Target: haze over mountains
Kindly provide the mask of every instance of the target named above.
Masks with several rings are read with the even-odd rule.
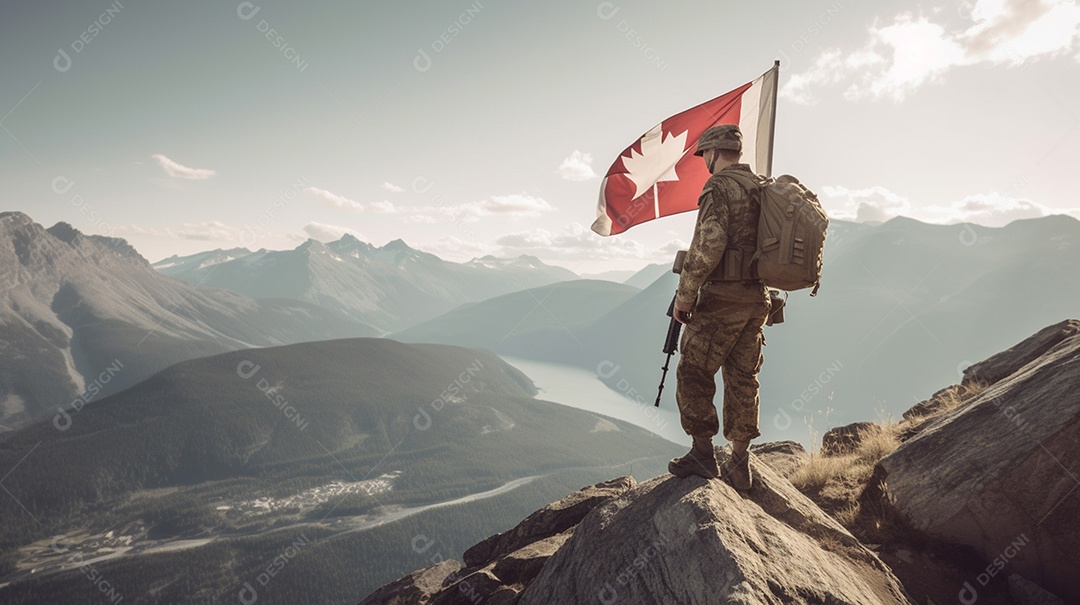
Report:
[[[1018,221],[1000,229],[966,225],[932,225],[901,217],[877,226],[834,220],[828,236],[822,287],[817,298],[798,291],[790,296],[786,323],[766,329],[765,362],[761,376],[762,392],[761,425],[764,438],[807,440],[810,418],[817,434],[832,426],[872,417],[879,411],[896,417],[944,383],[955,379],[964,366],[1006,347],[1040,327],[1080,313],[1080,266],[1075,261],[1080,245],[1080,222],[1065,215]],[[597,294],[594,305],[605,313],[584,325],[578,320],[580,313],[564,306],[551,306],[547,329],[504,339],[521,315],[519,302],[507,296],[460,310],[398,334],[415,342],[467,343],[510,355],[579,366],[594,372],[614,389],[653,401],[663,361],[661,350],[669,319],[664,315],[679,279],[662,265],[641,271],[654,271],[661,276],[641,292],[622,301]],[[667,388],[664,406],[674,406],[674,388]],[[481,324],[490,329],[482,333],[475,329]]]
[[[163,273],[191,283],[226,288],[256,298],[286,298],[312,303],[347,314],[384,332],[396,331],[440,315],[464,303],[481,301],[495,296],[579,277],[567,269],[547,265],[530,255],[506,260],[487,255],[464,264],[445,261],[434,255],[413,249],[399,239],[378,248],[347,234],[339,240],[324,244],[311,238],[293,250],[249,252],[245,249],[217,250],[184,257],[171,257],[155,263],[153,267]]]
[[[68,403],[91,383],[67,377],[69,366],[92,377],[119,359],[124,368],[98,390],[107,395],[175,361],[236,348],[353,335],[389,334],[395,339],[488,348],[506,355],[576,366],[595,372],[615,390],[652,400],[663,359],[660,348],[667,326],[666,309],[678,278],[664,264],[649,265],[622,283],[578,279],[572,272],[525,257],[452,263],[413,249],[398,240],[378,248],[349,236],[324,245],[312,239],[291,251],[218,250],[156,262],[158,273],[172,274],[199,286],[194,288],[159,275],[121,240],[84,236],[61,224],[47,231],[17,212],[4,217],[5,279],[14,284],[13,267],[22,267],[19,287],[4,290],[5,339],[29,343],[21,356],[8,357],[0,386],[8,426],[54,413],[56,402]],[[1064,216],[1017,221],[1003,228],[930,225],[902,217],[877,226],[835,220],[830,228],[821,294],[812,300],[803,291],[790,296],[787,323],[767,329],[766,361],[762,375],[762,429],[769,438],[807,439],[810,414],[816,433],[879,410],[896,415],[950,377],[942,374],[995,351],[1037,328],[1077,314],[1080,270],[1072,261],[1080,236],[1080,221]],[[271,330],[255,329],[256,317],[273,317]],[[20,253],[35,246],[48,248],[49,253]],[[674,388],[668,388],[664,404],[673,406]],[[69,259],[55,263],[15,259]],[[207,285],[231,287],[245,296]]]

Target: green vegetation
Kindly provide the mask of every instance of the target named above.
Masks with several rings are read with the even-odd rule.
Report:
[[[175,552],[131,554],[94,565],[131,602],[171,603],[230,599],[299,534],[312,540],[270,584],[266,602],[354,602],[378,586],[426,563],[409,546],[417,532],[438,539],[445,557],[457,556],[471,544],[511,526],[536,509],[584,485],[625,473],[630,460],[642,477],[662,473],[667,459],[680,448],[636,427],[613,420],[619,430],[591,433],[600,416],[531,398],[534,388],[528,378],[490,353],[440,345],[407,345],[383,339],[350,339],[233,352],[177,364],[130,389],[87,406],[64,432],[46,422],[20,430],[0,444],[0,466],[15,468],[4,484],[19,499],[1,498],[0,559],[2,603],[40,602],[64,594],[68,600],[89,601],[101,587],[78,570],[53,573],[57,557],[34,564],[44,571],[32,577],[9,574],[17,563],[48,553],[49,540],[63,533],[89,554],[100,553],[107,535],[133,537],[136,551],[160,540],[215,538],[207,545]],[[488,491],[524,477],[540,477],[511,491],[470,503],[430,509],[378,526],[382,515]]]

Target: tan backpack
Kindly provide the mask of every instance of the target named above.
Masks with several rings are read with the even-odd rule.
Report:
[[[731,178],[752,195],[758,193],[761,210],[758,226],[757,249],[751,260],[751,266],[756,265],[756,276],[769,287],[787,291],[791,291],[814,287],[811,296],[816,295],[819,287],[828,219],[816,195],[804,186],[793,176],[783,175],[774,179],[731,170],[721,173]]]

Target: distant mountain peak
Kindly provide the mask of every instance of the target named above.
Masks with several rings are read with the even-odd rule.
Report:
[[[23,212],[17,211],[6,211],[4,212],[0,212],[0,221],[6,222],[10,222],[14,224],[24,224],[33,222],[31,218]]]
[[[300,251],[313,250],[318,251],[326,249],[326,245],[321,242],[317,240],[309,237],[306,241],[295,249]]]
[[[62,221],[45,230],[58,239],[67,243],[71,243],[77,238],[83,234],[70,224]]]
[[[390,251],[401,251],[414,250],[409,245],[405,243],[402,239],[398,238],[390,241],[380,248],[381,250]]]

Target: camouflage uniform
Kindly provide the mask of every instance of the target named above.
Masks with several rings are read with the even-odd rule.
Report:
[[[770,308],[769,292],[760,280],[736,281],[716,281],[719,265],[726,249],[738,248],[750,251],[756,248],[759,206],[735,180],[722,176],[730,170],[751,171],[746,164],[735,164],[720,171],[707,182],[699,201],[699,212],[694,234],[682,271],[676,298],[683,303],[696,304],[691,319],[684,329],[680,347],[681,355],[677,371],[677,400],[684,430],[689,436],[710,438],[719,432],[719,424],[713,398],[716,391],[715,375],[721,368],[724,387],[723,409],[724,437],[731,441],[748,441],[759,436],[759,385],[757,374],[762,364],[763,330]]]

